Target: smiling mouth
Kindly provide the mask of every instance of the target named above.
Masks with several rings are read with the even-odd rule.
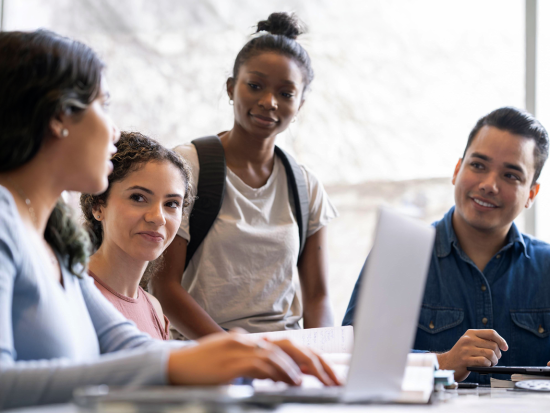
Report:
[[[493,204],[483,201],[480,200],[476,198],[472,198],[473,201],[477,204],[484,207],[491,208],[497,208],[497,206]]]
[[[278,122],[277,120],[269,117],[266,117],[264,116],[251,113],[250,112],[250,116],[251,116],[262,123],[269,124],[273,124]]]
[[[144,238],[150,241],[159,242],[163,241],[164,240],[164,236],[162,234],[154,232],[140,232],[139,235],[140,235]]]

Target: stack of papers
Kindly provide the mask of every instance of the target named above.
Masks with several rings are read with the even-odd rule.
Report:
[[[502,380],[491,378],[491,388],[514,388],[516,382],[526,380],[549,380],[550,377],[546,376],[535,375],[519,374],[511,374],[511,380]]]

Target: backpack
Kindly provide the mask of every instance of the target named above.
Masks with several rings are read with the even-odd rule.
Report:
[[[200,167],[196,198],[189,220],[190,241],[188,245],[185,268],[187,267],[194,254],[205,238],[218,215],[222,205],[225,192],[226,164],[224,150],[219,137],[215,135],[196,139],[192,141],[196,148]],[[300,247],[298,258],[302,254],[306,239],[309,219],[309,200],[306,182],[301,169],[295,159],[280,148],[275,145],[275,153],[281,160],[285,168],[289,191],[294,201],[297,222],[299,230]]]

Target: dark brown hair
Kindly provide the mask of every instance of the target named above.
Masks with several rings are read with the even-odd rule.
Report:
[[[521,136],[527,139],[533,139],[535,142],[534,157],[535,155],[535,173],[531,185],[536,184],[549,153],[549,141],[548,134],[546,130],[539,121],[526,111],[512,107],[502,107],[480,118],[470,133],[463,156],[464,158],[468,149],[483,126],[491,126],[515,135]]]
[[[39,30],[32,32],[0,32],[0,147],[0,172],[10,171],[27,163],[38,153],[43,143],[51,135],[50,126],[51,120],[61,114],[72,115],[80,115],[99,94],[102,72],[104,65],[92,49],[81,43],[46,30]],[[69,209],[60,198],[48,220],[44,236],[46,240],[63,258],[69,270],[76,275],[80,274],[86,266],[89,253],[89,242],[85,232],[79,227],[71,216]]]
[[[302,70],[304,83],[304,92],[308,90],[309,86],[313,80],[314,76],[310,58],[307,52],[296,40],[298,36],[306,31],[305,25],[301,22],[295,14],[281,13],[272,13],[267,20],[260,21],[257,26],[257,33],[264,31],[268,34],[261,35],[252,39],[245,44],[238,54],[235,60],[233,70],[233,78],[235,81],[238,77],[240,67],[251,58],[265,52],[275,52],[295,60],[299,65]]]
[[[190,170],[186,162],[175,152],[166,148],[156,141],[138,132],[121,132],[121,136],[116,145],[117,151],[111,160],[113,164],[113,171],[108,178],[109,185],[106,191],[99,195],[87,194],[82,194],[80,200],[81,207],[85,220],[84,225],[91,236],[94,252],[101,246],[103,239],[103,232],[102,223],[96,220],[93,214],[93,210],[102,205],[107,205],[110,192],[113,183],[124,179],[131,173],[140,169],[148,162],[170,162],[179,169],[185,184],[185,194],[182,207],[188,206],[190,197],[189,192]]]

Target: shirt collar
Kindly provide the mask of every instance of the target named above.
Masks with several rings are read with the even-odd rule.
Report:
[[[435,224],[436,228],[436,253],[439,258],[443,258],[450,254],[453,244],[459,249],[461,250],[457,237],[452,224],[452,217],[455,209],[454,205],[445,215],[442,220],[441,220]],[[507,241],[505,245],[501,250],[502,251],[507,249],[517,243],[520,247],[527,258],[530,258],[527,251],[523,235],[519,231],[514,222],[512,225],[507,236]]]

